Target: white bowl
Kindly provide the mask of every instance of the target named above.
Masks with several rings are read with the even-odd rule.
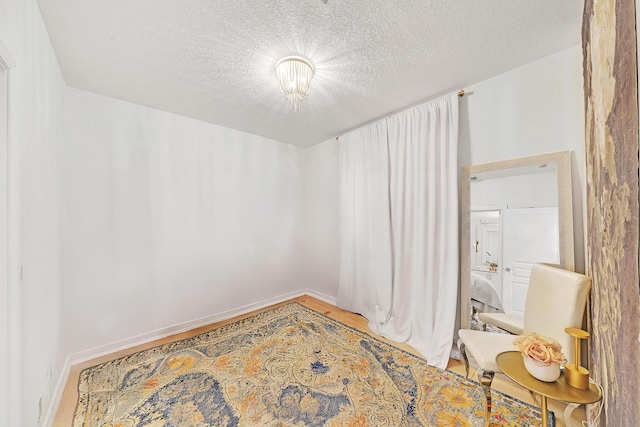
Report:
[[[552,363],[549,365],[545,365],[527,356],[523,356],[524,366],[531,375],[537,379],[544,382],[554,382],[559,378],[560,374],[560,364],[556,363]]]

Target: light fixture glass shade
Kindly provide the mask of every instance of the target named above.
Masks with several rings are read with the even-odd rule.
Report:
[[[291,56],[280,59],[275,67],[278,80],[280,91],[290,102],[291,111],[296,112],[300,110],[301,103],[306,99],[310,92],[311,88],[311,83],[314,73],[314,66],[307,60],[298,56]]]

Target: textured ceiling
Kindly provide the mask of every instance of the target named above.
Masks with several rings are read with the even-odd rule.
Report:
[[[327,4],[320,0],[38,0],[67,85],[301,146],[313,145],[378,118],[512,69],[579,43],[583,0],[482,0],[329,0]],[[273,65],[282,57],[295,54],[310,58],[316,68],[311,93],[298,114],[290,112],[288,103],[278,89]]]

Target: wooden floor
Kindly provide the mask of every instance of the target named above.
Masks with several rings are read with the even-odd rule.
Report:
[[[53,426],[58,427],[68,427],[72,425],[73,415],[78,396],[77,389],[80,372],[84,369],[143,350],[167,343],[187,338],[255,314],[269,308],[265,308],[240,316],[215,323],[183,333],[175,335],[117,352],[79,364],[74,365],[71,369]],[[367,326],[367,320],[361,316],[341,309],[310,296],[301,296],[290,301],[296,301],[304,305],[350,326],[372,335],[387,342],[391,341],[370,332]],[[492,387],[527,403],[536,404],[526,390],[507,380],[496,376]],[[549,400],[549,408],[556,413],[556,425],[561,427],[566,425],[563,419],[564,404]],[[464,375],[464,367],[462,363],[451,358],[447,369]],[[406,344],[391,343],[396,346],[419,356],[418,352]],[[577,410],[573,413],[576,418],[575,425],[579,425],[579,421],[584,420],[584,411]],[[469,375],[475,377],[475,371],[472,370]],[[288,301],[272,306],[273,307],[287,303]]]

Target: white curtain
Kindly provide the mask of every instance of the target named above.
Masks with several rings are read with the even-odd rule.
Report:
[[[340,143],[341,203],[341,266],[337,305],[366,316],[372,330],[394,341],[407,343],[422,353],[431,365],[446,368],[453,338],[457,301],[458,277],[458,174],[457,157],[458,129],[458,98],[453,94],[343,136]]]
[[[339,283],[344,285],[339,285],[337,300],[340,307],[363,315],[368,319],[370,329],[378,331],[378,324],[384,323],[391,311],[392,281],[391,231],[389,203],[389,180],[388,167],[389,159],[386,123],[379,122],[344,135],[339,146],[340,172],[341,234],[341,266]]]

